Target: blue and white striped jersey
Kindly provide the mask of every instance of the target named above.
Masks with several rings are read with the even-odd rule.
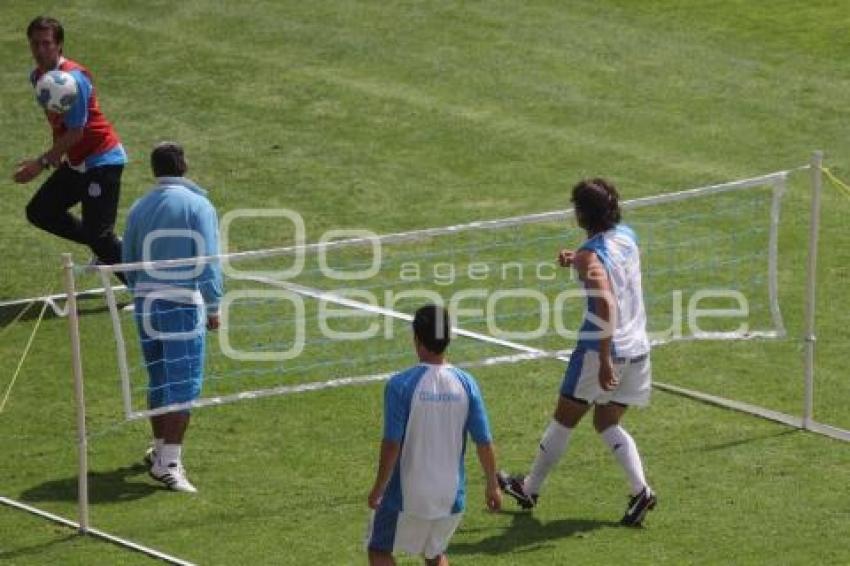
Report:
[[[637,238],[633,230],[627,226],[620,224],[609,230],[595,235],[583,243],[578,249],[594,251],[606,269],[616,302],[616,322],[612,339],[612,355],[618,357],[636,357],[647,353],[650,347],[646,327],[646,315],[643,298],[641,275],[641,264]],[[595,311],[595,302],[592,297],[588,297],[588,306],[579,336],[579,346],[599,351],[599,326],[588,316]]]
[[[384,439],[401,443],[401,453],[385,493],[381,506],[425,519],[442,518],[464,510],[465,488],[464,458],[467,431],[477,445],[491,442],[487,413],[477,383],[471,375],[449,364],[435,365],[421,363],[392,377],[385,387],[384,408]]]

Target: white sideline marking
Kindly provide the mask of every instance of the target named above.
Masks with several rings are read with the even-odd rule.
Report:
[[[835,439],[850,442],[850,430],[847,430],[816,422],[812,422],[806,425],[801,418],[777,411],[746,403],[704,393],[690,389],[654,381],[653,386],[659,389],[677,394],[722,407],[750,414],[795,428],[814,432]]]
[[[94,536],[103,539],[107,541],[167,562],[173,564],[184,566],[195,566],[195,563],[190,562],[123,538],[118,537],[97,529],[90,528],[85,531],[81,531],[78,523],[62,517],[25,504],[12,499],[0,496],[0,503],[36,515],[77,530],[81,534]]]

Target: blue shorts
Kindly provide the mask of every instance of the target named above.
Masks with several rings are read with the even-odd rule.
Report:
[[[148,408],[153,409],[171,404],[188,402],[198,398],[202,390],[206,332],[203,306],[175,302],[161,299],[154,299],[146,305],[143,298],[136,298],[135,303],[135,316],[142,346],[142,352],[149,377]]]

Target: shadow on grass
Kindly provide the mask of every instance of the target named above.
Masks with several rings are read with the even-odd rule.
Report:
[[[91,504],[108,503],[117,503],[139,499],[157,492],[161,489],[144,481],[130,481],[135,477],[147,472],[147,467],[142,462],[107,472],[89,472],[89,498]],[[48,481],[24,491],[20,496],[23,501],[32,502],[55,501],[77,501],[77,476],[67,478]]]
[[[529,551],[549,541],[580,535],[604,527],[619,527],[619,522],[578,519],[565,519],[543,523],[528,512],[514,511],[502,512],[513,516],[509,527],[499,534],[486,538],[474,543],[452,543],[448,550],[448,554],[471,555],[477,554],[494,555],[520,551]]]
[[[715,451],[728,449],[756,442],[797,434],[801,434],[803,431],[793,428],[787,428],[777,432],[773,432],[765,434],[751,436],[732,441],[725,442],[711,445],[707,445],[701,448],[702,451]]]
[[[11,305],[0,307],[0,330],[16,322],[24,322],[33,321],[39,318],[43,303],[39,301],[30,303]],[[81,317],[88,315],[95,315],[109,312],[103,296],[89,295],[78,297],[78,312]],[[49,305],[42,316],[44,320],[61,318]],[[127,299],[116,301],[117,308],[121,309],[130,304]],[[65,300],[59,300],[55,303],[64,310],[65,306]]]
[[[78,534],[68,534],[61,537],[45,542],[19,548],[14,550],[4,551],[0,551],[0,561],[5,561],[25,557],[33,557],[38,555],[51,549],[51,547],[72,541],[78,538]]]

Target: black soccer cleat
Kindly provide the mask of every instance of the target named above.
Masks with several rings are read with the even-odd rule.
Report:
[[[497,474],[497,479],[500,489],[505,493],[514,498],[522,509],[531,509],[536,505],[538,497],[536,493],[529,495],[525,493],[523,485],[524,476],[510,476],[506,471],[499,471]]]
[[[620,522],[622,525],[627,526],[637,527],[641,526],[646,514],[656,506],[657,502],[657,495],[646,486],[640,493],[630,498],[628,506],[625,513]]]

